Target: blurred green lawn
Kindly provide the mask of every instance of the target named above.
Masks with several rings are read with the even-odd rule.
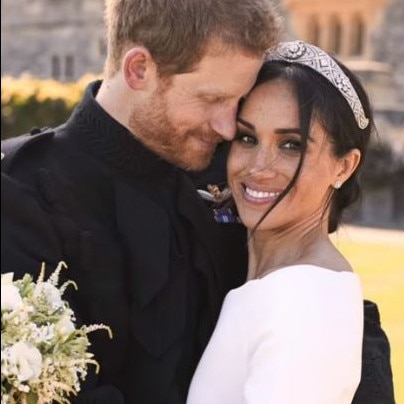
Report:
[[[379,308],[382,326],[389,339],[391,347],[391,360],[393,371],[396,404],[404,404],[404,231],[397,231],[381,230],[351,227],[347,226],[340,231],[333,239],[335,244],[345,255],[351,263],[355,271],[361,278],[365,298],[376,302]]]

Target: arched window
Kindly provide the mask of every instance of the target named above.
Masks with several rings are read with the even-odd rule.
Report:
[[[361,16],[357,15],[352,18],[352,35],[351,42],[350,55],[355,56],[359,56],[363,53],[364,45],[364,36],[365,26]]]
[[[320,38],[320,26],[318,18],[316,15],[312,15],[308,21],[307,38],[307,42],[308,42],[314,45],[319,46]]]
[[[339,54],[341,51],[341,47],[342,29],[340,21],[337,16],[333,16],[330,21],[330,37],[329,52],[336,53],[334,54]]]

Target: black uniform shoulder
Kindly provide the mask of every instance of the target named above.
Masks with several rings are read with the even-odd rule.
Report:
[[[9,172],[13,163],[20,158],[26,155],[26,153],[34,147],[38,146],[50,141],[55,136],[56,129],[52,128],[35,128],[29,133],[1,141],[2,170],[3,174]]]

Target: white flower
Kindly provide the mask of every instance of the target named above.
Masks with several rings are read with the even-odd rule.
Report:
[[[36,293],[43,295],[43,297],[45,297],[47,302],[53,309],[57,309],[63,306],[63,303],[59,289],[53,285],[47,282],[43,282],[43,283],[38,284],[36,289]]]
[[[62,336],[67,336],[71,334],[75,329],[75,327],[74,323],[70,320],[69,316],[64,316],[56,323],[55,328],[56,332],[57,332]]]
[[[76,395],[80,389],[80,380],[85,380],[88,365],[94,365],[98,373],[99,364],[88,350],[90,344],[88,333],[101,329],[107,330],[112,339],[111,329],[103,324],[97,324],[75,328],[75,315],[68,302],[62,299],[63,293],[69,285],[77,286],[73,281],[68,281],[58,287],[59,273],[66,266],[62,261],[50,277],[45,281],[45,267],[43,263],[37,282],[34,282],[32,276],[26,273],[23,278],[14,281],[12,272],[1,276],[2,333],[1,366],[2,387],[1,392],[1,404],[10,403],[26,403],[29,395],[37,396],[39,403],[55,403],[66,404],[70,395]]]
[[[7,273],[1,274],[1,284],[13,284],[13,279],[14,273],[10,272],[11,273]]]
[[[22,299],[20,295],[19,290],[16,286],[14,286],[12,282],[13,280],[13,273],[8,273],[1,276],[1,310],[13,311],[19,309],[22,305]]]
[[[35,328],[37,329],[33,332],[33,336],[34,336],[37,343],[46,342],[51,342],[55,335],[55,325],[53,324],[48,324],[43,326]]]
[[[42,362],[42,356],[39,350],[35,347],[30,344],[21,341],[16,343],[10,348],[9,353],[9,361],[11,365],[16,365],[19,371],[18,378],[21,382],[22,381],[34,380],[38,378],[41,372]]]

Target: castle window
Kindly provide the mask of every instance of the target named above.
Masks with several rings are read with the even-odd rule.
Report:
[[[60,57],[56,55],[53,55],[51,59],[51,74],[53,79],[59,80],[61,76],[61,66]]]
[[[363,21],[360,16],[355,16],[352,21],[352,37],[350,43],[351,43],[350,54],[353,56],[359,56],[363,53],[364,41],[364,31],[365,29]]]
[[[330,23],[330,38],[329,51],[336,54],[339,54],[341,50],[341,43],[342,31],[341,24],[338,18],[334,16],[331,20]]]
[[[68,81],[69,80],[74,78],[74,57],[71,55],[67,55],[65,58],[65,77]]]

